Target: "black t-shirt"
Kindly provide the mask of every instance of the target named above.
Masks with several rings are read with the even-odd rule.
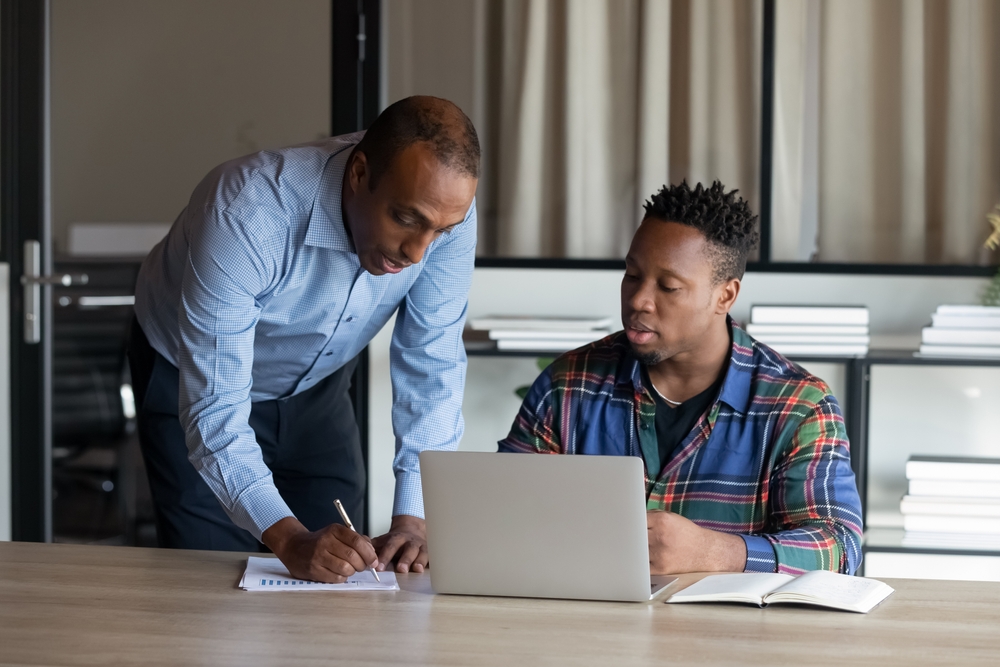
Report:
[[[657,437],[659,458],[657,470],[649,470],[650,475],[655,477],[671,458],[678,447],[690,433],[699,419],[710,407],[719,393],[725,377],[728,363],[714,383],[704,391],[675,407],[665,401],[658,393],[654,387],[645,368],[643,368],[644,379],[655,402],[655,428]],[[650,468],[649,461],[646,468]]]

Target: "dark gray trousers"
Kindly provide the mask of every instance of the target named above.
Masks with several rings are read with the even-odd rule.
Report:
[[[340,521],[333,499],[340,498],[353,522],[360,528],[363,522],[366,479],[359,432],[349,391],[356,361],[351,362],[312,388],[293,397],[253,403],[249,421],[277,489],[296,517],[311,531]],[[189,460],[184,433],[178,418],[179,370],[152,348],[137,321],[133,318],[128,351],[137,410],[138,432],[155,510],[158,540],[161,547],[211,550],[256,551],[261,546],[250,533],[234,524]]]

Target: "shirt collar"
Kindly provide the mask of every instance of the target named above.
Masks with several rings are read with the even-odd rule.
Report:
[[[749,406],[751,398],[750,393],[754,365],[753,354],[753,340],[749,335],[735,324],[731,317],[727,315],[727,323],[730,327],[732,343],[730,350],[730,359],[718,400],[725,403],[738,413],[745,414]],[[641,394],[646,391],[642,380],[641,363],[635,356],[630,345],[623,335],[623,343],[626,347],[625,362],[623,366],[623,373],[617,382],[631,384],[636,392]]]
[[[342,208],[342,188],[347,162],[357,141],[346,145],[328,159],[323,171],[310,217],[304,241],[305,245],[327,248],[344,252],[355,252],[353,244],[346,231]]]

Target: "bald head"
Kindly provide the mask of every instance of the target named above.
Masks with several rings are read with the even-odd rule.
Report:
[[[405,149],[414,143],[423,142],[442,165],[460,175],[479,179],[480,147],[476,131],[470,119],[453,102],[430,96],[413,96],[399,101],[386,108],[372,124],[356,149],[364,153],[367,160],[369,172],[369,187],[373,190],[394,159]]]

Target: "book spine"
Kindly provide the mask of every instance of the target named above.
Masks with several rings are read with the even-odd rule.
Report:
[[[908,493],[912,496],[932,496],[978,498],[1000,498],[1000,483],[957,481],[947,481],[911,479],[908,484]]]
[[[904,529],[908,531],[937,532],[941,533],[994,534],[1000,535],[1000,518],[944,516],[916,515],[904,515]]]
[[[924,356],[958,357],[973,358],[993,358],[1000,357],[1000,346],[992,346],[988,347],[980,346],[955,346],[935,345],[922,344],[919,350],[920,354]]]
[[[953,345],[996,346],[1000,346],[1000,329],[950,329],[931,327],[925,327],[922,331],[922,342],[926,344]]]
[[[505,339],[497,341],[497,350],[504,350],[532,351],[545,352],[564,352],[581,347],[588,343],[576,340],[571,341],[565,340],[553,340],[549,339],[541,340],[526,340]]]
[[[751,322],[755,324],[803,324],[826,325],[869,325],[869,314],[867,308],[833,307],[790,307],[768,306],[751,306]]]
[[[906,462],[906,477],[911,480],[922,479],[926,480],[957,481],[1000,482],[1000,464],[935,462],[929,461],[911,461]]]
[[[870,337],[865,335],[856,336],[844,335],[795,335],[765,334],[754,337],[767,345],[784,344],[827,345],[863,345],[867,346],[870,342]]]
[[[973,316],[989,316],[1000,317],[1000,307],[990,306],[968,305],[942,305],[937,308],[937,314],[948,315]]]
[[[751,336],[758,337],[766,335],[826,335],[867,336],[869,332],[868,327],[863,325],[809,325],[787,324],[759,324],[749,323],[745,329]]]
[[[932,326],[937,328],[960,329],[1000,329],[1000,316],[974,316],[944,315],[936,313],[932,315]]]
[[[977,503],[967,498],[957,499],[942,498],[937,502],[928,502],[926,498],[914,498],[906,495],[900,503],[900,512],[904,515],[962,516],[977,517],[993,517],[1000,518],[1000,504],[986,499],[981,503]]]

